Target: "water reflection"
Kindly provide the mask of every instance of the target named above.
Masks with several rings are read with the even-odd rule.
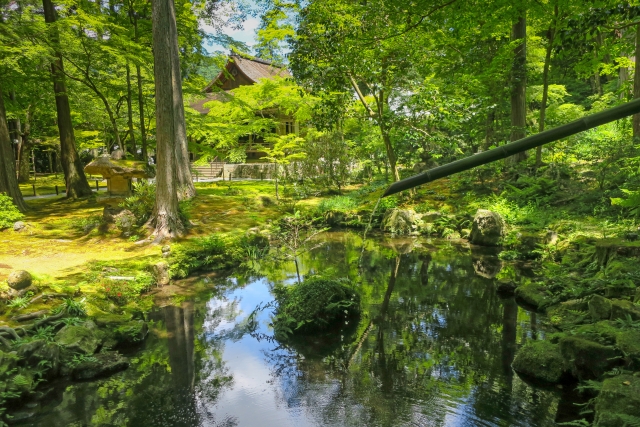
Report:
[[[295,265],[265,265],[260,278],[252,278],[245,286],[239,279],[228,282],[214,295],[158,309],[152,313],[152,336],[129,370],[102,382],[72,385],[27,425],[76,425],[267,426],[551,426],[559,409],[572,399],[557,390],[536,390],[513,374],[510,366],[518,347],[528,340],[545,338],[539,319],[517,306],[513,299],[500,299],[495,293],[494,278],[502,267],[495,256],[474,254],[466,247],[441,243],[435,245],[419,240],[371,239],[360,261],[361,240],[354,234],[329,232],[326,244],[300,258],[300,274],[324,273],[353,279],[362,290],[364,310],[363,318],[329,339],[314,336],[305,345],[274,342],[269,326],[270,310],[263,310],[254,318],[248,318],[255,307],[272,299],[270,292],[275,282],[295,281]]]

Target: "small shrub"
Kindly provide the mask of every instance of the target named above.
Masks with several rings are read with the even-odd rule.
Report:
[[[132,212],[134,216],[134,220],[137,225],[143,225],[151,216],[155,202],[156,187],[155,184],[147,181],[133,183],[133,194],[125,199],[119,206],[122,207]]]
[[[12,227],[14,223],[24,218],[23,214],[21,213],[13,203],[12,198],[4,194],[0,194],[0,230],[7,228]]]
[[[238,265],[242,262],[242,251],[237,242],[230,242],[216,235],[195,239],[183,245],[175,245],[172,251],[170,261],[170,274],[172,278],[184,278],[194,271],[209,269],[213,270],[229,268]]]
[[[312,277],[296,285],[289,286],[277,285],[274,289],[277,306],[273,321],[273,325],[276,337],[285,338],[292,334],[305,334],[324,331],[334,326],[340,321],[357,316],[360,312],[360,297],[358,292],[347,279],[328,279],[320,277]]]
[[[125,305],[129,302],[138,298],[143,293],[149,291],[155,282],[150,273],[142,272],[137,275],[134,281],[114,280],[110,280],[108,279],[102,282],[101,286],[103,291],[107,298],[111,300],[118,305]]]

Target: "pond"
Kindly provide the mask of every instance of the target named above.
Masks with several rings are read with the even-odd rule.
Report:
[[[421,239],[370,238],[361,256],[362,239],[354,233],[325,233],[325,244],[302,257],[300,265],[302,275],[318,273],[351,278],[362,290],[364,313],[360,319],[330,337],[313,337],[306,342],[286,346],[274,340],[269,326],[273,284],[280,282],[294,283],[295,267],[286,263],[260,265],[255,276],[214,279],[204,276],[196,280],[208,282],[210,291],[194,297],[174,297],[172,304],[156,308],[148,315],[153,327],[143,349],[131,354],[132,366],[127,370],[103,380],[52,387],[48,402],[31,409],[36,414],[20,422],[24,410],[13,420],[17,425],[46,426],[124,425],[145,426],[550,426],[571,415],[572,397],[560,389],[538,389],[522,381],[510,368],[517,348],[532,339],[545,339],[544,320],[518,306],[513,299],[501,299],[496,293],[496,274],[506,277],[528,274],[511,266],[502,266],[496,255],[471,250],[468,245]],[[251,314],[257,306],[266,307]]]

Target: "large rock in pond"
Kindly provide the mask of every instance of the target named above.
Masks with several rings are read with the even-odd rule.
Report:
[[[11,273],[7,279],[7,282],[10,287],[15,290],[21,290],[27,288],[31,285],[33,280],[31,275],[29,272],[22,270],[16,270]]]
[[[603,382],[601,392],[596,399],[594,427],[618,427],[629,425],[630,419],[640,420],[640,378],[632,375],[624,374],[607,379]]]
[[[479,209],[474,216],[470,238],[471,244],[486,246],[499,246],[505,233],[505,223],[500,214],[487,210]]]
[[[141,343],[146,339],[148,332],[148,328],[147,323],[142,320],[135,320],[119,325],[115,330],[115,337],[118,346],[123,346],[123,347],[136,345]]]
[[[41,339],[29,342],[22,345],[18,348],[17,354],[20,359],[19,364],[34,368],[38,368],[41,362],[47,362],[46,366],[46,370],[44,375],[46,379],[55,378],[58,374],[60,367],[60,346],[55,343]]]
[[[561,339],[559,344],[562,356],[572,364],[572,374],[581,381],[600,378],[607,371],[620,364],[619,353],[613,346],[607,346],[588,340],[572,336],[566,336]]]
[[[101,344],[102,342],[95,324],[91,321],[87,321],[80,325],[67,325],[58,332],[55,337],[55,342],[69,351],[73,353],[79,353],[87,355],[91,355],[95,353]]]
[[[588,304],[589,312],[591,316],[594,321],[607,320],[611,317],[612,304],[610,300],[599,295],[593,295]]]
[[[559,346],[548,341],[533,341],[528,343],[519,350],[512,365],[513,369],[519,374],[526,378],[535,380],[542,383],[553,384],[559,383],[568,374],[568,366],[561,354]]]
[[[549,297],[544,286],[540,284],[532,282],[520,286],[516,288],[514,293],[517,302],[522,305],[540,311],[549,303]]]
[[[409,209],[406,210],[393,208],[387,211],[384,216],[382,222],[381,227],[384,231],[399,235],[405,235],[418,234],[419,228],[422,224],[421,216],[414,211]]]
[[[89,380],[96,378],[108,376],[128,368],[129,366],[129,360],[117,352],[103,352],[95,355],[82,362],[75,367],[72,372],[73,379],[78,381]]]

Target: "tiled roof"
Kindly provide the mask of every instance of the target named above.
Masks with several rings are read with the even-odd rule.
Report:
[[[254,60],[245,58],[238,56],[233,56],[231,59],[238,69],[256,83],[260,78],[271,78],[278,76],[285,78],[291,76],[288,70],[271,64],[270,62],[261,60],[254,59]]]
[[[225,67],[226,70],[221,71],[207,86],[203,91],[210,92],[215,84],[222,88],[229,79],[229,75],[234,76],[238,73],[233,70],[234,67],[238,70],[249,80],[251,84],[257,83],[260,78],[272,78],[278,76],[285,78],[292,77],[289,71],[284,68],[275,65],[270,62],[256,58],[251,59],[242,57],[236,54],[232,54],[229,59]]]

